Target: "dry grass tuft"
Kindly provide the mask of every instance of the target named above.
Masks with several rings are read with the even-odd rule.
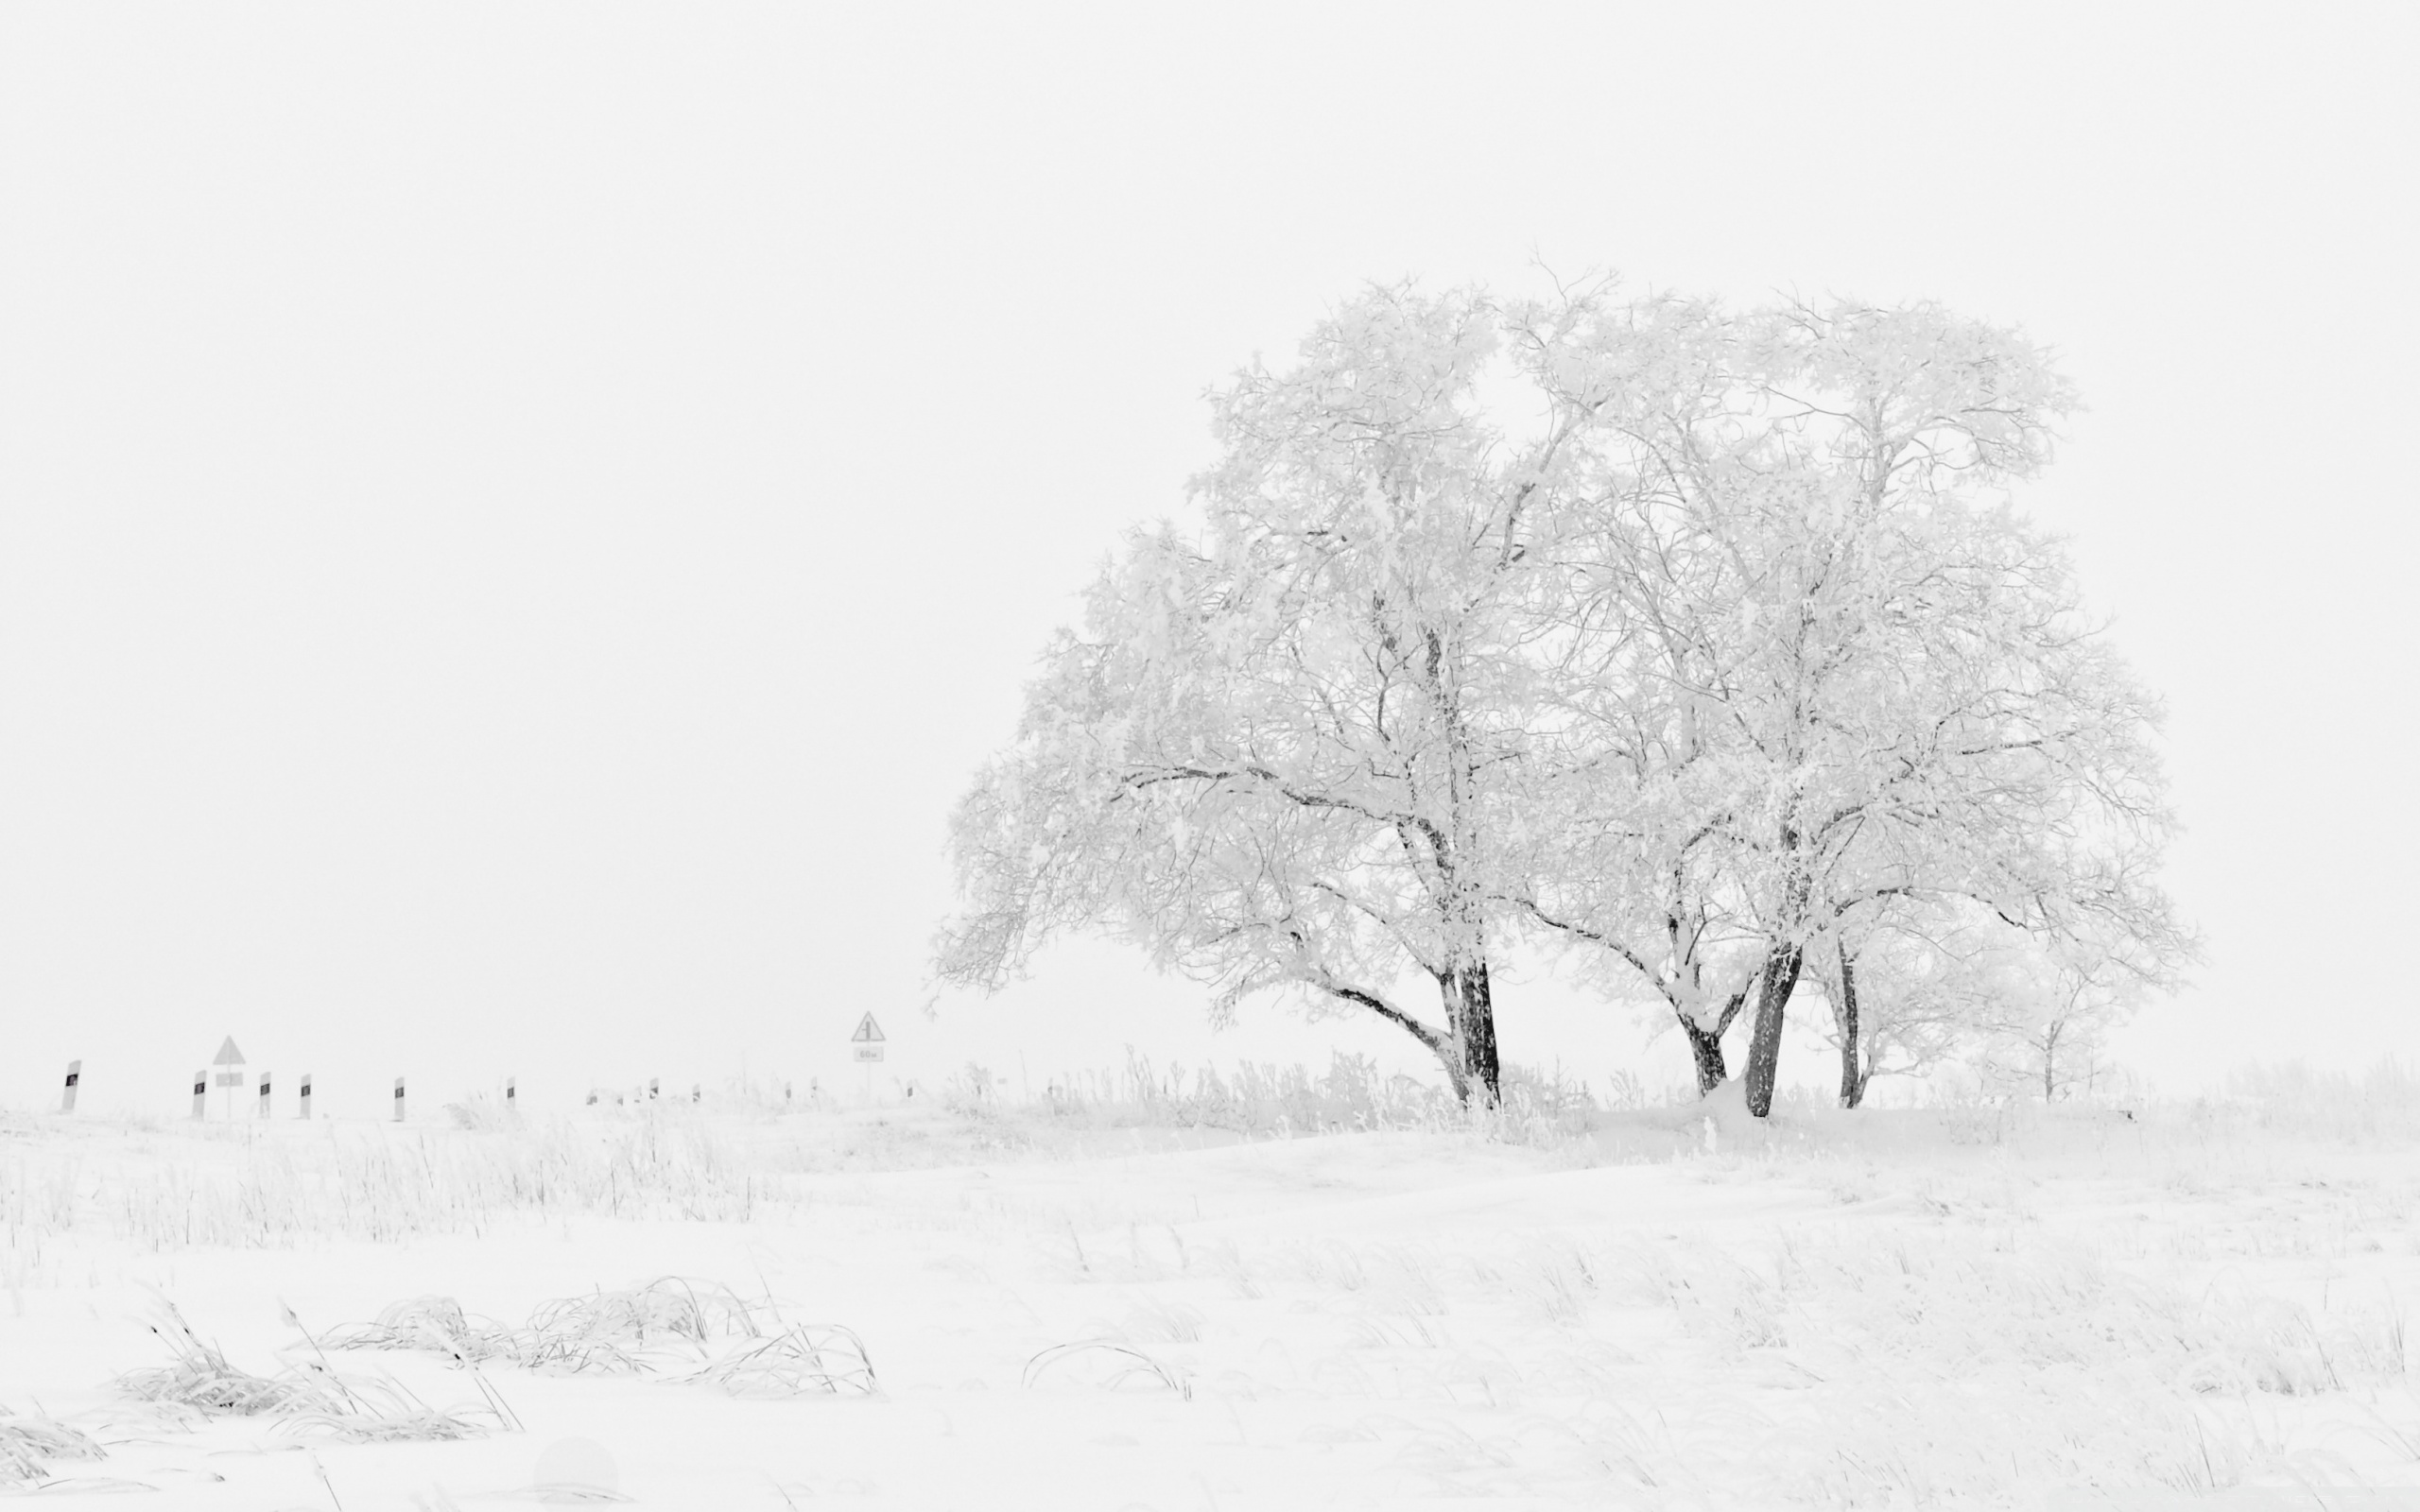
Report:
[[[216,1345],[200,1339],[172,1303],[163,1301],[148,1327],[167,1346],[173,1361],[166,1366],[125,1372],[114,1383],[121,1394],[141,1401],[214,1416],[275,1417],[286,1429],[353,1442],[441,1441],[475,1437],[518,1425],[504,1402],[480,1380],[485,1406],[434,1409],[396,1382],[339,1376],[320,1358],[286,1366],[275,1375],[262,1376],[232,1364]]]
[[[722,1283],[666,1276],[625,1289],[542,1303],[516,1339],[518,1363],[528,1368],[575,1373],[593,1369],[631,1374],[648,1369],[650,1356],[668,1348],[685,1357],[719,1339],[763,1337],[752,1304]]]
[[[397,1350],[447,1353],[471,1362],[517,1357],[514,1332],[494,1321],[466,1314],[457,1300],[443,1297],[424,1297],[401,1300],[381,1311],[373,1322],[343,1326],[316,1340],[322,1349]]]
[[[862,1342],[854,1332],[837,1325],[788,1324],[771,1298],[750,1299],[720,1282],[667,1275],[632,1286],[541,1303],[518,1331],[467,1314],[453,1297],[420,1297],[397,1303],[381,1312],[375,1322],[340,1327],[317,1341],[328,1349],[400,1349],[450,1355],[466,1364],[500,1359],[525,1368],[555,1374],[642,1374],[688,1366],[684,1380],[717,1385],[736,1395],[875,1394],[877,1379]]]
[[[875,1375],[861,1340],[851,1331],[841,1327],[799,1325],[774,1336],[750,1342],[686,1378],[690,1381],[717,1385],[733,1395],[793,1397],[806,1395],[875,1395],[878,1389]]]
[[[199,1338],[173,1304],[163,1301],[147,1326],[167,1347],[173,1361],[167,1366],[126,1372],[114,1382],[120,1393],[140,1401],[187,1408],[209,1415],[254,1416],[332,1411],[335,1400],[328,1385],[289,1368],[273,1377],[260,1376],[231,1364],[217,1347]]]
[[[45,1417],[18,1415],[0,1408],[0,1482],[39,1480],[46,1476],[48,1462],[55,1460],[98,1460],[105,1457],[105,1451],[84,1433]]]

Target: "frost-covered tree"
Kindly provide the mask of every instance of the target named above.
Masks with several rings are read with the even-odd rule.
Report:
[[[1196,482],[1199,525],[1137,534],[1092,590],[1084,626],[1051,647],[1013,746],[959,805],[952,838],[965,904],[938,945],[945,978],[994,986],[1060,930],[1102,926],[1219,988],[1218,1011],[1263,988],[1387,1019],[1434,1051],[1461,1093],[1495,1097],[1494,961],[1516,926],[1582,948],[1659,995],[1689,1038],[1703,1089],[1726,1075],[1721,1036],[1753,1000],[1748,1106],[1769,1110],[1787,1005],[1813,954],[1843,1011],[1866,985],[1894,1013],[1901,987],[1859,970],[1858,949],[1926,908],[1972,908],[2048,940],[2117,939],[2153,975],[2185,945],[2151,876],[2169,823],[2148,735],[2154,712],[2085,617],[2061,547],[2013,511],[2007,490],[2045,464],[2067,387],[2022,337],[1927,306],[1798,305],[1740,315],[1669,297],[1623,301],[1603,285],[1506,310],[1479,295],[1374,290],[1317,327],[1289,371],[1250,370],[1214,399],[1222,460]],[[1426,979],[1440,994],[1433,1019],[1401,998],[1402,983]],[[1856,1095],[1883,1061],[1844,1040]]]
[[[1985,1079],[2038,1090],[2046,1103],[2061,1100],[2094,1080],[2109,1033],[2133,1016],[2150,991],[2173,985],[2172,962],[2144,950],[2141,940],[2095,919],[2079,932],[2027,936],[2002,949],[1993,962],[1998,980],[1979,999],[1977,1027],[1982,1039],[1980,1061]]]
[[[944,979],[993,987],[1059,931],[1099,926],[1142,945],[1158,963],[1216,985],[1218,1012],[1262,989],[1293,989],[1316,1007],[1370,1012],[1404,1029],[1438,1056],[1459,1094],[1494,1102],[1498,1079],[1491,965],[1512,906],[1504,839],[1539,716],[1534,608],[1555,556],[1540,540],[1561,526],[1562,454],[1585,416],[1564,396],[1522,381],[1529,367],[1506,357],[1507,317],[1482,296],[1374,289],[1318,325],[1287,372],[1253,368],[1213,399],[1222,458],[1194,484],[1201,526],[1135,535],[1091,592],[1083,628],[1059,637],[1030,690],[1015,746],[984,771],[958,809],[951,838],[964,905],[940,935],[937,965]],[[1426,979],[1439,994],[1433,1019],[1399,997],[1402,982]]]
[[[1912,902],[1837,929],[1813,954],[1813,976],[1833,1009],[1824,1036],[1841,1058],[1840,1103],[1846,1109],[1858,1108],[1877,1076],[1919,1076],[1982,1046],[1996,994],[2015,985],[1989,971],[1991,939],[2017,933],[1988,911],[1954,900],[1945,903]]]
[[[1598,529],[1582,534],[1567,617],[1605,644],[1604,674],[1578,696],[1613,758],[1568,767],[1600,781],[1602,797],[1574,810],[1647,818],[1627,828],[1645,873],[1683,863],[1663,920],[1714,918],[1759,941],[1746,1095],[1757,1115],[1769,1109],[1788,1003],[1816,946],[1899,900],[1966,898],[2046,931],[2089,914],[2166,951],[2177,937],[2150,873],[2168,822],[2148,735],[2155,713],[2085,618],[2063,551],[2011,509],[2007,490],[2048,461],[2051,425],[2072,400],[2043,354],[2016,335],[1927,306],[1796,305],[1737,317],[1682,301],[1599,310],[1563,348],[1564,365],[1603,399],[1583,442],[1597,478]],[[1639,935],[1660,917],[1637,885],[1582,868],[1542,868],[1536,890],[1575,889]],[[1734,966],[1717,992],[1680,1007],[1685,1023],[1718,1033],[1750,971]],[[1618,939],[1588,908],[1541,901],[1540,916]],[[1632,944],[1644,969],[1668,980],[1688,970],[1677,949],[1656,961]]]
[[[1720,466],[1694,444],[1739,402],[1735,321],[1712,304],[1667,296],[1624,302],[1602,287],[1527,313],[1544,380],[1583,398],[1592,422],[1572,439],[1573,499],[1584,519],[1559,537],[1557,594],[1538,608],[1556,626],[1557,669],[1543,694],[1558,711],[1552,759],[1532,764],[1535,809],[1544,817],[1526,858],[1524,911],[1554,942],[1582,944],[1616,987],[1647,986],[1667,1005],[1688,1043],[1701,1093],[1727,1078],[1722,1038],[1746,1003],[1762,957],[1761,936],[1741,918],[1732,855],[1739,774],[1729,750],[1735,731],[1718,696],[1738,605],[1731,574],[1688,502],[1675,469]]]

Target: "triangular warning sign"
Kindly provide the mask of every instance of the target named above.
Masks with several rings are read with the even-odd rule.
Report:
[[[852,1042],[865,1043],[885,1041],[886,1037],[869,1011],[862,1019],[852,1038]]]
[[[215,1065],[225,1066],[242,1065],[246,1063],[246,1059],[230,1036],[226,1038],[214,1062]]]

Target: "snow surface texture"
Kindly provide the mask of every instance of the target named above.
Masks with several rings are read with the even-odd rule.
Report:
[[[274,1511],[562,1503],[735,1510],[821,1503],[938,1508],[1173,1509],[1323,1506],[2420,1506],[2420,1420],[2403,1309],[2420,1284],[2420,1094],[2393,1076],[2367,1086],[2278,1083],[2247,1099],[2136,1110],[1787,1110],[1766,1127],[1721,1105],[1597,1112],[1522,1129],[1404,1129],[1249,1139],[1132,1108],[896,1107],[782,1116],[714,1103],[525,1126],[150,1125],[0,1116],[0,1488],[63,1500],[150,1486],[142,1505]]]

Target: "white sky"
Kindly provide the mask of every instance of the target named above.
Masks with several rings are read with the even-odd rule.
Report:
[[[2420,11],[2409,7],[1488,7],[1059,10],[580,6],[0,9],[0,1103],[35,1103],[79,1055],[93,1103],[176,1112],[182,1079],[232,1031],[260,1067],[313,1071],[335,1111],[374,1109],[395,1073],[439,1098],[511,1074],[549,1100],[600,1080],[849,1074],[844,1036],[872,1008],[894,1036],[893,1071],[1111,1064],[1129,1041],[1156,1057],[1322,1057],[1329,1042],[1422,1064],[1399,1032],[1301,1025],[1272,1007],[1214,1040],[1191,987],[1150,980],[1112,951],[1070,950],[1011,998],[921,1014],[925,937],[947,901],[942,816],[974,765],[1008,735],[1031,658],[1122,526],[1174,509],[1207,448],[1201,391],[1260,350],[1280,358],[1322,307],[1368,278],[1519,284],[1533,261],[1754,301],[1775,289],[1941,300],[2051,341],[2092,404],[2034,508],[2077,537],[2088,585],[2146,679],[2168,696],[2174,790],[2189,827],[2170,876],[2211,947],[2197,987],[2129,1035],[2134,1063],[2173,1086],[2260,1055],[2351,1066],[2420,1049],[2408,956],[2414,851],[2412,601]],[[1679,1064],[1668,1038],[1645,1062],[1638,1018],[1511,983],[1500,1001],[1507,1055],[1582,1073]]]

